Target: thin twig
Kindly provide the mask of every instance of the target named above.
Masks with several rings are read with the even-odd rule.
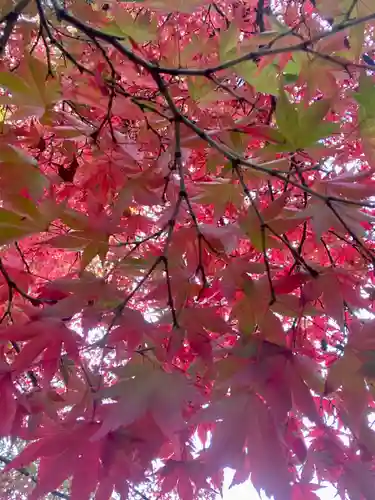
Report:
[[[54,302],[48,299],[43,299],[35,298],[31,296],[25,292],[12,280],[3,263],[0,257],[0,271],[7,283],[9,287],[10,287],[19,293],[23,298],[27,300],[34,306],[36,306],[47,303],[52,303]]]
[[[17,468],[19,469],[14,469],[26,477],[30,478],[33,483],[37,485],[37,479],[25,468]],[[66,500],[70,500],[70,496],[57,490],[53,490],[49,493],[59,498],[65,499]],[[0,461],[7,465],[8,465],[13,461],[2,455],[0,455]]]
[[[153,74],[165,74],[177,76],[208,76],[219,71],[225,70],[243,62],[265,56],[282,54],[287,52],[304,51],[319,41],[352,27],[371,21],[375,18],[375,12],[359,18],[349,20],[332,27],[331,30],[324,31],[315,36],[307,40],[291,46],[272,48],[272,40],[267,46],[256,51],[249,52],[237,58],[215,66],[203,69],[197,68],[171,68],[161,67],[146,60],[124,46],[121,42],[121,37],[107,34],[84,23],[59,6],[56,0],[52,0],[57,17],[59,20],[68,22],[89,36],[98,38],[110,44],[131,61],[136,64],[146,69]]]
[[[269,304],[270,306],[276,302],[276,296],[273,285],[269,260],[267,253],[266,244],[266,231],[267,225],[264,220],[261,213],[256,205],[246,184],[239,166],[237,163],[233,162],[232,167],[236,174],[240,182],[242,188],[245,194],[249,199],[250,203],[254,210],[259,222],[261,233],[261,243],[264,263],[265,265],[267,278],[268,280],[270,292],[270,299]]]
[[[4,28],[3,33],[0,39],[0,56],[2,55],[8,42],[11,35],[18,21],[19,17],[28,5],[31,0],[20,0],[16,6],[0,20],[0,24],[6,23]]]

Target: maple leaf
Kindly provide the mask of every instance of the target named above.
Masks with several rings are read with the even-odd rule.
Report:
[[[95,429],[95,426],[80,425],[75,430],[66,431],[61,435],[47,435],[26,448],[18,457],[8,464],[7,468],[16,467],[23,467],[36,458],[41,458],[38,473],[38,482],[30,497],[35,500],[59,486],[68,477],[73,473],[72,488],[72,498],[89,498],[91,492],[95,489],[98,478],[99,458],[101,449],[97,443],[86,442]],[[51,466],[55,467],[53,474],[48,473]],[[90,463],[90,474],[87,474],[87,467]],[[85,448],[82,447],[86,443]]]
[[[136,349],[138,345],[151,336],[153,329],[152,325],[150,323],[146,322],[142,314],[138,311],[126,308],[122,311],[120,319],[117,322],[117,328],[112,329],[105,341],[106,344],[114,344],[123,341],[126,343],[128,349]]]
[[[374,151],[375,103],[373,9],[370,1],[237,1],[173,0],[35,2],[26,0],[2,0],[0,7],[0,396],[0,447],[11,439],[15,455],[6,470],[6,496],[38,498],[49,494],[78,500],[164,496],[191,500],[212,499],[222,490],[225,467],[234,469],[233,486],[250,479],[257,490],[278,500],[317,498],[323,480],[330,484],[341,498],[372,498],[374,489],[375,435],[370,425],[375,396],[374,285]],[[32,482],[33,492],[22,490],[21,476]]]
[[[171,437],[177,432],[184,430],[185,422],[181,412],[183,403],[197,401],[199,394],[196,388],[188,382],[185,376],[179,373],[170,374],[146,365],[141,372],[136,364],[134,374],[130,366],[115,371],[121,377],[116,384],[101,391],[100,397],[105,398],[110,397],[116,399],[117,403],[109,405],[101,427],[96,436],[96,439],[121,426],[128,426],[150,410],[157,424],[166,436]]]
[[[228,182],[228,181],[221,182],[217,181],[218,182],[202,183],[197,184],[198,194],[191,198],[195,203],[213,205],[216,213],[216,217],[219,218],[224,215],[226,207],[229,205],[233,205],[239,208],[242,204],[243,195],[239,186]]]
[[[269,411],[262,401],[256,395],[238,393],[222,401],[216,409],[218,418],[223,419],[217,423],[213,432],[212,444],[207,453],[208,460],[212,461],[216,466],[222,464],[237,469],[244,454],[248,454],[251,465],[251,478],[256,487],[265,490],[267,494],[273,494],[277,498],[287,498],[290,493],[290,487],[289,482],[290,478],[285,455],[281,444],[276,437],[277,432]],[[204,417],[206,421],[212,415],[212,407]],[[274,467],[274,475],[269,475],[270,467]],[[232,429],[236,429],[235,434]]]
[[[49,107],[59,100],[60,95],[59,88],[59,84],[57,80],[51,80],[46,82],[45,77],[48,71],[47,66],[41,60],[29,55],[25,55],[22,63],[15,74],[11,74],[6,72],[0,73],[0,85],[10,92],[11,96],[4,101],[16,104],[19,108],[18,112],[12,114],[13,119],[19,119],[27,117],[30,115],[42,117]]]
[[[0,436],[6,436],[12,434],[12,429],[14,421],[16,417],[17,407],[17,402],[15,397],[14,390],[10,374],[5,371],[7,367],[2,367],[2,370],[6,372],[1,376],[0,383],[0,392],[3,404],[2,409],[2,414],[0,422]]]
[[[64,345],[67,355],[73,359],[77,360],[79,356],[76,336],[73,332],[65,326],[63,322],[50,320],[32,322],[21,326],[16,325],[4,329],[0,333],[0,338],[11,342],[18,341],[26,341],[26,343],[12,364],[12,371],[17,374],[22,372],[28,368],[41,354],[43,356],[42,362],[44,383],[48,385],[58,367],[62,345]]]

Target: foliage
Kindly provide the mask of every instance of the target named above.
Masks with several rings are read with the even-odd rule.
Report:
[[[213,498],[221,491],[224,468],[235,469],[233,485],[250,479],[257,489],[278,500],[315,499],[321,482],[334,484],[341,499],[372,499],[375,491],[375,434],[371,427],[375,404],[374,241],[375,98],[374,47],[375,10],[370,0],[216,0],[149,0],[117,1],[3,0],[0,6],[0,103],[1,107],[0,164],[0,309],[0,436],[17,444],[15,453],[3,454],[2,497],[40,499],[48,494],[73,500],[121,498]],[[31,478],[32,488],[25,492],[21,477]]]

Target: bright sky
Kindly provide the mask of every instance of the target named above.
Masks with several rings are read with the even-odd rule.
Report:
[[[228,490],[228,485],[229,485],[233,476],[233,471],[227,469],[225,473],[225,480],[223,500],[268,500],[264,494],[260,497],[255,489],[252,485],[250,481],[234,487]],[[316,495],[323,500],[332,500],[336,497],[337,493],[336,489],[331,485],[329,485],[316,491]]]
[[[252,485],[250,481],[247,482],[229,489],[228,488],[233,476],[233,471],[227,469],[225,473],[225,480],[223,500],[257,500],[260,498],[256,490]],[[265,500],[268,498],[263,495],[261,500]]]

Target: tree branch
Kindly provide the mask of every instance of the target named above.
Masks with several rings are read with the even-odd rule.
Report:
[[[12,279],[9,274],[4,265],[1,258],[0,259],[0,272],[3,276],[9,287],[10,287],[19,293],[22,297],[28,301],[34,306],[36,306],[47,303],[52,303],[54,302],[48,299],[40,299],[32,297],[27,293],[22,290]]]
[[[264,32],[265,30],[264,13],[265,15],[265,5],[264,7],[265,0],[258,0],[257,6],[256,9],[256,21],[255,21],[258,27],[260,32]]]
[[[17,23],[19,17],[30,2],[30,0],[20,0],[18,4],[7,14],[0,20],[1,24],[5,22],[6,23],[4,29],[3,33],[0,39],[0,56],[2,55],[8,42],[11,35]]]
[[[196,68],[171,68],[161,67],[146,60],[125,47],[121,42],[121,37],[110,35],[88,25],[78,19],[70,14],[58,5],[56,0],[52,1],[58,20],[65,21],[83,32],[91,38],[98,38],[108,43],[135,64],[147,69],[151,73],[166,74],[176,76],[205,76],[207,77],[216,72],[228,69],[242,62],[256,59],[260,57],[271,55],[276,55],[288,52],[301,51],[305,51],[316,42],[352,27],[371,21],[375,18],[375,12],[363,17],[352,19],[334,26],[328,31],[324,31],[314,37],[291,46],[275,48],[271,48],[277,38],[269,43],[266,47],[253,52],[249,52],[237,58],[215,66],[203,69]]]
[[[15,469],[16,471],[29,478],[30,478],[33,483],[37,484],[37,479],[25,468],[18,468],[20,469]],[[70,496],[57,490],[52,490],[50,493],[55,496],[66,500],[70,500]],[[0,461],[7,465],[8,465],[13,461],[2,455],[0,455]]]

